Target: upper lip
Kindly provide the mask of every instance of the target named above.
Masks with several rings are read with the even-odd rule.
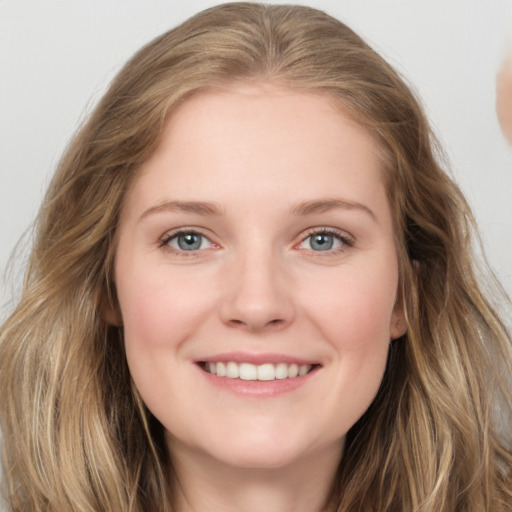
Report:
[[[281,363],[303,365],[308,364],[313,365],[319,363],[314,360],[297,357],[279,353],[257,353],[259,354],[242,352],[226,352],[205,357],[197,360],[196,362],[209,362],[213,363],[222,362],[249,363],[257,365],[272,363],[276,364]]]

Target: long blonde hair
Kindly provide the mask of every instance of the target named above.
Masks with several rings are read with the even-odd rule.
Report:
[[[439,165],[439,150],[417,100],[394,70],[348,27],[322,12],[305,7],[233,3],[208,9],[144,47],[127,63],[69,147],[58,168],[38,217],[36,235],[20,303],[0,331],[0,409],[5,497],[12,510],[27,512],[99,511],[162,512],[172,510],[172,463],[164,447],[161,424],[147,411],[131,381],[123,349],[122,329],[109,325],[102,312],[117,301],[112,276],[117,222],[124,196],[138,170],[158,145],[164,124],[176,105],[202,90],[243,82],[263,80],[329,97],[375,136],[382,149],[388,195],[393,211],[400,264],[400,291],[408,322],[408,333],[391,344],[387,369],[379,393],[366,413],[350,431],[329,504],[331,510],[375,512],[510,511],[512,496],[511,407],[512,342],[509,334],[478,285],[471,249],[472,218],[462,194]]]

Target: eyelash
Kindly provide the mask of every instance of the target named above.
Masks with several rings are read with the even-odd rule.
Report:
[[[307,231],[305,235],[297,245],[304,243],[309,238],[318,235],[330,235],[337,239],[341,243],[340,247],[333,249],[329,249],[325,251],[315,251],[311,249],[309,251],[315,254],[314,255],[319,257],[332,255],[336,255],[345,251],[355,245],[355,239],[343,231],[333,228],[312,228]]]
[[[316,235],[330,235],[334,237],[341,243],[340,247],[323,251],[315,251],[311,249],[307,249],[318,257],[338,254],[354,246],[355,242],[354,238],[349,235],[345,232],[334,228],[310,228],[301,239],[299,243],[293,247],[297,247],[304,243],[307,239]],[[210,240],[210,238],[199,230],[195,229],[182,229],[167,234],[159,241],[159,247],[176,255],[187,257],[193,257],[198,255],[203,249],[193,250],[189,251],[177,249],[170,245],[171,240],[183,235],[195,235],[206,238],[215,248],[216,244]]]
[[[210,240],[211,239],[199,230],[195,229],[184,229],[182,228],[177,231],[168,233],[160,240],[159,247],[175,255],[187,257],[192,257],[197,256],[200,250],[193,250],[189,251],[177,249],[170,245],[171,241],[183,235],[195,235],[206,238],[213,246],[217,245]]]

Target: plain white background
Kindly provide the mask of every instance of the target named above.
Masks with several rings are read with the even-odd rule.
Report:
[[[0,0],[0,271],[4,270],[17,241],[33,220],[50,177],[69,138],[96,102],[117,70],[143,44],[214,2],[203,0],[174,1],[162,0]],[[450,157],[453,174],[466,194],[480,225],[487,257],[508,291],[512,295],[512,151],[499,130],[495,112],[495,75],[505,54],[511,30],[512,6],[509,0],[312,0],[306,4],[325,10],[344,21],[362,35],[398,68],[421,96],[429,116]],[[19,285],[25,248],[13,260],[14,268],[5,273],[9,278],[2,283],[0,316],[9,309],[8,302]]]

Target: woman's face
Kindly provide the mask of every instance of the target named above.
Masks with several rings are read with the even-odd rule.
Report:
[[[126,198],[121,217],[115,267],[115,278],[129,366],[135,383],[146,405],[165,428],[169,450],[174,456],[197,456],[239,467],[281,467],[301,459],[320,455],[340,457],[346,433],[374,399],[384,372],[389,342],[403,333],[402,313],[395,305],[398,273],[392,222],[376,145],[365,130],[340,113],[323,97],[264,85],[239,87],[223,92],[203,93],[183,103],[171,117],[158,150],[143,167]]]

